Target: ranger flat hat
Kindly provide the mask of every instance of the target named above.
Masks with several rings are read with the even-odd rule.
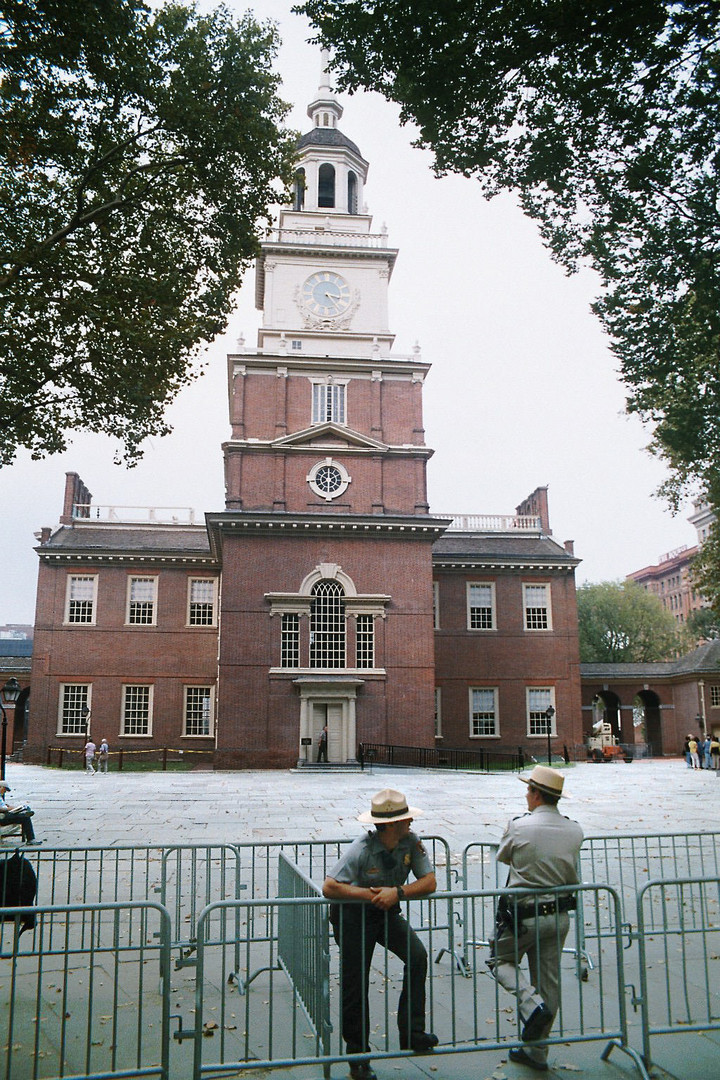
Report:
[[[361,823],[383,824],[410,819],[424,813],[419,808],[408,807],[406,798],[401,792],[391,789],[384,789],[372,797],[370,810],[360,815],[357,819]]]
[[[546,766],[536,765],[530,774],[526,777],[520,776],[519,779],[523,782],[530,785],[547,794],[559,797],[563,795],[564,776],[558,771]]]

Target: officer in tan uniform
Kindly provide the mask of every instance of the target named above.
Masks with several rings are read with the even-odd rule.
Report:
[[[534,890],[517,898],[503,896],[498,905],[496,934],[489,966],[500,985],[516,996],[522,1025],[521,1039],[526,1046],[510,1050],[510,1060],[538,1071],[547,1071],[548,1048],[536,1042],[549,1036],[559,1003],[560,958],[569,927],[568,911],[576,906],[576,895],[542,894],[542,889],[578,884],[577,864],[584,833],[578,823],[560,814],[557,804],[562,794],[564,781],[562,773],[538,764],[527,778],[519,777],[527,786],[528,813],[510,820],[501,841],[496,859],[510,866],[506,888]],[[527,957],[530,980],[519,965]]]

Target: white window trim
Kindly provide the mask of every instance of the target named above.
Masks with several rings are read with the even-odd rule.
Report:
[[[324,378],[310,378],[312,389],[311,414],[311,425],[315,426],[328,423],[333,423],[346,428],[348,424],[347,411],[348,413],[347,393],[347,389],[350,379],[338,379],[334,377],[328,377]],[[340,420],[334,417],[329,421],[325,415],[316,418],[316,412],[315,408],[316,402],[315,386],[330,387],[341,387],[343,400],[342,409],[344,419]]]
[[[67,574],[64,619],[63,625],[72,627],[87,627],[96,625],[97,615],[98,575],[93,573],[71,573]],[[72,582],[79,579],[90,579],[93,583],[92,612],[92,619],[88,622],[70,622],[69,617],[69,612]]]
[[[217,578],[206,575],[194,575],[188,578],[187,591],[186,622],[186,626],[194,630],[199,630],[205,628],[209,629],[217,626],[218,620],[218,582]],[[190,623],[190,616],[192,587],[193,583],[199,581],[212,583],[212,601],[213,615],[211,623],[204,624]]]
[[[154,684],[145,682],[122,683],[121,690],[120,729],[119,738],[130,739],[149,739],[153,737],[154,701]],[[125,701],[127,687],[144,686],[149,687],[148,706],[148,732],[145,734],[127,734],[124,732],[125,716]]]
[[[522,609],[523,627],[524,632],[529,633],[547,633],[553,631],[552,604],[552,594],[551,583],[548,581],[531,581],[522,583],[522,591],[523,605]],[[548,625],[544,628],[527,628],[527,611],[528,607],[527,598],[527,590],[530,588],[536,588],[541,586],[545,588],[547,601],[546,608]]]
[[[64,732],[62,729],[63,709],[64,691],[67,686],[85,686],[87,689],[86,701],[88,709],[92,710],[92,692],[93,684],[82,682],[61,682],[58,687],[58,709],[57,714],[56,737],[63,738],[73,738],[84,737],[84,733],[77,733]]]
[[[468,710],[469,738],[472,740],[485,740],[500,739],[499,691],[498,687],[490,686],[472,686],[468,688]],[[482,691],[492,691],[494,702],[495,732],[491,735],[473,734],[473,692],[477,690]]]
[[[495,582],[491,581],[472,581],[466,583],[466,625],[468,630],[472,633],[489,633],[497,630],[496,597]],[[491,627],[484,628],[471,626],[471,587],[478,586],[489,587],[491,591],[491,619],[492,623]]]
[[[547,732],[530,734],[530,706],[529,699],[531,691],[542,691],[549,692],[550,696],[549,706],[552,706],[555,711],[551,723],[551,738],[557,738],[557,715],[555,693],[555,686],[529,685],[526,688],[526,737],[532,739],[547,740]]]
[[[215,703],[214,686],[210,684],[187,684],[183,686],[183,731],[181,738],[190,740],[214,738],[214,723]],[[186,732],[188,691],[192,689],[200,689],[208,691],[209,711],[209,730],[207,734],[197,735],[191,735]]]
[[[157,626],[158,606],[158,576],[151,574],[136,574],[128,575],[126,590],[125,625],[134,629],[142,629],[153,626]],[[133,581],[153,581],[153,615],[152,622],[148,623],[130,623],[130,616],[131,590]]]

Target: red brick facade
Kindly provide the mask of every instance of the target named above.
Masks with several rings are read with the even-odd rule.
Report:
[[[538,488],[507,521],[461,523],[429,516],[422,396],[429,365],[419,357],[392,354],[386,293],[397,253],[361,205],[368,162],[335,125],[343,110],[324,83],[309,110],[316,126],[300,140],[296,206],[283,209],[258,258],[256,297],[264,317],[257,344],[228,357],[230,437],[223,445],[226,489],[225,511],[207,514],[206,527],[104,523],[90,510],[91,496],[76,473],[68,477],[60,529],[42,537],[28,757],[42,758],[51,741],[79,747],[84,740],[84,710],[91,707],[93,733],[130,746],[196,745],[213,747],[217,767],[288,767],[312,758],[321,728],[328,725],[330,761],[354,761],[360,741],[431,747],[441,737],[445,746],[540,747],[545,708],[554,706],[555,749],[576,738],[580,718],[573,555],[551,540],[546,489]],[[478,631],[468,620],[468,587],[478,581],[493,585],[488,627]],[[194,586],[213,618],[205,625],[195,624],[189,614]],[[332,172],[331,188],[320,178]]]

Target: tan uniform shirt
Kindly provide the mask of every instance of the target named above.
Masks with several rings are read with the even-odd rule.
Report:
[[[498,861],[510,866],[507,887],[555,887],[577,883],[579,879],[577,868],[578,856],[583,839],[583,831],[578,823],[560,813],[557,807],[543,804],[532,811],[510,821],[502,838],[497,856]]]

